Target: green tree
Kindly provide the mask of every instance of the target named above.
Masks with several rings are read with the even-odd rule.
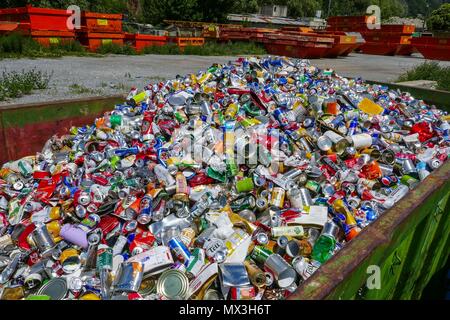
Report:
[[[427,21],[427,25],[430,30],[437,31],[450,31],[450,3],[449,3],[441,5],[442,6],[437,9],[433,11],[430,17]]]
[[[259,5],[257,0],[235,0],[232,9],[233,10],[229,13],[254,13],[258,12],[259,8]]]
[[[197,5],[197,0],[186,0],[182,1],[176,0],[142,0],[142,16],[144,21],[152,24],[157,25],[162,23],[164,19],[173,20],[179,20],[192,21],[199,20],[202,18],[202,14],[199,11]]]

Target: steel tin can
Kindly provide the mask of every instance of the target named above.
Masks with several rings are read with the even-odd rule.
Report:
[[[189,296],[189,280],[185,274],[181,271],[172,269],[173,270],[168,270],[162,273],[157,282],[156,287],[157,293],[161,295],[165,298],[169,300],[186,300]]]

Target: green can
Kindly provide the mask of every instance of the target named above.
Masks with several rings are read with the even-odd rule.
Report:
[[[105,270],[112,270],[113,264],[113,250],[111,247],[104,245],[99,245],[97,253],[97,266],[96,266],[98,271]]]
[[[220,181],[220,182],[224,183],[226,182],[226,178],[225,174],[222,174],[216,171],[211,168],[208,168],[207,171],[207,176],[216,180]]]
[[[255,208],[256,204],[256,198],[251,194],[246,194],[248,195],[241,196],[236,199],[230,203],[230,206],[233,211],[238,212],[247,209],[251,209]]]
[[[233,177],[237,175],[239,171],[239,169],[234,159],[232,158],[230,158],[226,160],[227,172],[228,175]]]
[[[112,128],[116,128],[114,127],[119,126],[122,124],[122,117],[119,115],[118,115],[115,114],[110,116],[110,123]]]
[[[401,183],[409,187],[409,188],[413,188],[420,182],[417,179],[409,175],[403,175],[400,180]]]
[[[305,189],[306,188],[315,193],[319,193],[321,187],[320,184],[315,181],[309,180],[308,180],[305,185]]]
[[[117,170],[117,165],[120,161],[122,159],[118,156],[116,155],[110,158],[110,162],[111,168],[115,170],[116,168]]]
[[[244,192],[248,192],[254,189],[254,186],[253,179],[249,177],[241,180],[236,181],[236,185],[235,183],[236,189],[239,193]]]
[[[262,246],[255,246],[251,254],[251,258],[255,261],[263,264],[267,260],[269,256],[273,254],[274,253],[270,250]]]

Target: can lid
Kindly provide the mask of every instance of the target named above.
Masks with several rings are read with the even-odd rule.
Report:
[[[150,295],[151,294],[155,292],[156,286],[156,281],[155,277],[151,276],[146,276],[141,283],[138,293],[144,296]]]
[[[157,293],[171,300],[183,300],[188,298],[189,288],[189,280],[186,275],[182,272],[178,270],[171,269],[166,271],[162,273],[158,280],[157,285]]]
[[[213,289],[208,289],[205,293],[203,300],[222,300],[221,297],[220,293],[217,290]]]
[[[66,280],[62,278],[53,278],[48,282],[41,287],[38,292],[38,295],[47,295],[51,297],[51,300],[61,300],[66,296],[67,292],[68,289]]]
[[[331,139],[327,136],[323,135],[324,136],[320,136],[317,140],[317,145],[321,151],[327,151],[331,149],[332,145],[332,143]]]

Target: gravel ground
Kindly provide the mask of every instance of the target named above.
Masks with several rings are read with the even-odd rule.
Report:
[[[127,93],[131,87],[141,88],[150,82],[160,81],[173,78],[178,74],[183,75],[207,68],[214,63],[225,63],[237,57],[211,56],[148,55],[138,56],[110,55],[105,57],[65,57],[54,59],[8,59],[0,60],[0,71],[23,70],[36,69],[53,73],[48,89],[34,92],[33,94],[7,101],[0,101],[0,106],[4,105],[39,102],[95,96],[103,96]],[[408,57],[397,56],[393,57],[357,54],[352,54],[347,58],[313,60],[312,63],[322,68],[332,67],[341,75],[351,77],[361,76],[365,79],[379,81],[394,81],[400,74],[418,64],[422,63],[424,59],[418,56]],[[450,66],[450,62],[440,62],[444,65]]]

